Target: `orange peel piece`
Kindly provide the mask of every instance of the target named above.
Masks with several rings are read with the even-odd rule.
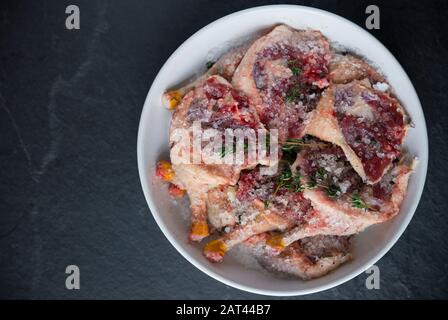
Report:
[[[189,240],[198,242],[209,235],[209,228],[207,223],[202,221],[200,222],[193,222],[191,227],[191,231],[189,236]]]
[[[286,246],[286,245],[283,238],[281,234],[279,234],[271,237],[266,241],[266,245],[270,247],[275,253],[279,253],[279,252],[283,251]]]
[[[211,241],[204,246],[203,252],[207,259],[213,262],[221,262],[223,259],[225,254],[228,250],[228,248],[226,244],[221,239],[217,239],[212,241]]]
[[[157,164],[156,171],[156,176],[160,177],[163,181],[169,182],[173,180],[175,173],[174,175],[174,171],[172,168],[172,164],[167,161],[161,161]]]
[[[163,98],[165,104],[169,110],[173,110],[179,103],[182,99],[182,95],[183,96],[178,90],[172,90],[174,91],[169,91],[165,93]]]
[[[181,198],[186,194],[186,190],[180,188],[174,184],[170,184],[168,190],[169,193],[171,197],[176,198]]]

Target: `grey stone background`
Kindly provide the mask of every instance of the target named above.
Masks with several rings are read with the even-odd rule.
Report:
[[[186,39],[200,28],[220,17],[238,10],[278,1],[233,0],[95,1],[78,0],[62,1],[2,1],[0,5],[0,298],[55,298],[59,299],[100,298],[213,298],[217,299],[264,298],[225,286],[198,271],[169,244],[151,216],[141,191],[136,162],[136,140],[138,123],[144,100],[153,79],[168,56]],[[448,298],[448,252],[447,171],[448,153],[447,139],[448,107],[447,21],[448,3],[443,1],[279,1],[303,4],[328,10],[364,26],[366,5],[374,3],[381,9],[381,30],[371,31],[397,58],[412,79],[423,105],[430,135],[430,159],[428,177],[424,194],[414,218],[405,233],[393,248],[378,264],[381,269],[381,290],[365,290],[364,274],[336,288],[298,299]],[[76,31],[65,30],[65,7],[70,4],[79,5],[81,12],[81,29]],[[75,264],[81,268],[81,290],[65,290],[65,266]]]

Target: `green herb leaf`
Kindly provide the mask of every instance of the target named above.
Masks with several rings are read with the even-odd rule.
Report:
[[[308,182],[306,188],[307,186],[307,189],[311,190],[317,188],[318,185],[317,185],[316,181],[312,180]]]
[[[363,209],[369,209],[369,206],[364,202],[366,201],[362,200],[360,196],[356,194],[353,194],[351,198],[351,202],[353,207]]]
[[[326,190],[329,197],[333,198],[337,198],[341,193],[341,191],[339,187],[335,185],[330,185]]]
[[[299,61],[297,60],[289,60],[288,62],[288,66],[292,72],[293,74],[293,76],[298,76],[300,74],[301,70],[299,66]]]
[[[286,95],[285,97],[285,101],[290,103],[294,103],[298,101],[300,97],[300,92],[297,87],[293,87],[288,90]]]
[[[270,134],[268,131],[266,134],[265,140],[266,138],[265,143],[266,153],[269,154],[270,152]]]
[[[301,176],[299,172],[297,171],[294,175],[289,167],[286,167],[280,174],[277,178],[276,180],[276,184],[277,186],[274,195],[282,188],[284,188],[292,192],[303,192],[305,188],[306,187],[301,184]]]
[[[288,167],[283,170],[278,178],[279,181],[289,181],[291,179],[292,175],[292,173],[289,167]]]
[[[282,150],[285,151],[296,151],[297,153],[299,147],[307,145],[303,139],[287,139],[285,143],[282,146]]]
[[[224,144],[221,148],[221,150],[220,157],[222,158],[226,157],[224,156],[228,153],[228,149],[227,151]]]
[[[294,67],[290,68],[293,74],[293,76],[298,76],[300,74],[301,70],[299,67]]]
[[[295,192],[303,192],[305,188],[301,183],[301,177],[299,173],[300,172],[296,172],[296,174],[293,178],[290,187],[289,185],[289,190]]]
[[[213,61],[207,61],[206,64],[206,68],[209,69],[216,63]]]
[[[326,170],[323,168],[318,168],[318,170],[316,172],[316,177],[317,177],[322,180],[323,179],[325,178]]]
[[[270,200],[265,200],[264,203],[264,210],[267,210],[268,209],[270,204],[269,201]]]

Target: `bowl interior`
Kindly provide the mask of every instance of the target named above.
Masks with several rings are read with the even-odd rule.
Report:
[[[296,295],[310,293],[333,287],[354,277],[368,268],[384,255],[393,245],[407,226],[416,208],[422,192],[426,175],[428,148],[426,126],[419,99],[408,77],[400,65],[384,46],[366,31],[351,22],[333,14],[321,10],[298,6],[287,6],[281,5],[254,8],[238,12],[218,20],[200,30],[177,49],[165,64],[154,81],[147,97],[141,117],[138,139],[138,162],[140,178],[145,196],[154,217],[164,234],[183,256],[201,270],[218,280],[243,290],[267,295]],[[164,91],[196,75],[205,69],[204,65],[209,57],[279,23],[284,23],[296,28],[309,28],[319,30],[333,43],[360,54],[377,66],[384,73],[411,117],[414,127],[409,130],[405,145],[411,154],[419,158],[419,163],[410,180],[408,193],[398,216],[389,222],[370,228],[356,237],[354,249],[354,260],[344,265],[328,275],[311,281],[284,279],[251,267],[249,261],[243,265],[233,254],[226,258],[222,264],[211,264],[202,256],[200,248],[187,243],[188,221],[189,208],[186,200],[174,202],[167,196],[166,187],[154,179],[154,170],[157,160],[168,159],[168,131],[171,114],[161,106],[161,96]]]

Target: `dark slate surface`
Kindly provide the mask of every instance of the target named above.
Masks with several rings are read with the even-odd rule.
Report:
[[[264,298],[228,287],[201,273],[178,254],[161,233],[151,216],[141,192],[136,163],[136,139],[138,122],[145,97],[152,81],[168,56],[187,38],[200,28],[222,16],[245,8],[270,3],[266,1],[204,1],[167,0],[161,1],[14,1],[1,1],[0,13],[0,298]],[[371,32],[391,50],[409,74],[420,96],[428,124],[431,150],[428,177],[423,198],[409,227],[396,245],[378,264],[381,269],[381,290],[366,290],[364,284],[366,274],[334,289],[301,298],[347,299],[406,298],[448,298],[447,186],[448,171],[444,168],[448,162],[447,129],[448,118],[447,103],[447,18],[448,6],[446,1],[376,1],[381,10],[381,30]],[[296,1],[295,3],[324,8],[364,26],[366,1]],[[65,30],[65,6],[76,3],[81,8],[81,31]],[[81,290],[65,290],[65,266],[76,263],[81,269]]]

